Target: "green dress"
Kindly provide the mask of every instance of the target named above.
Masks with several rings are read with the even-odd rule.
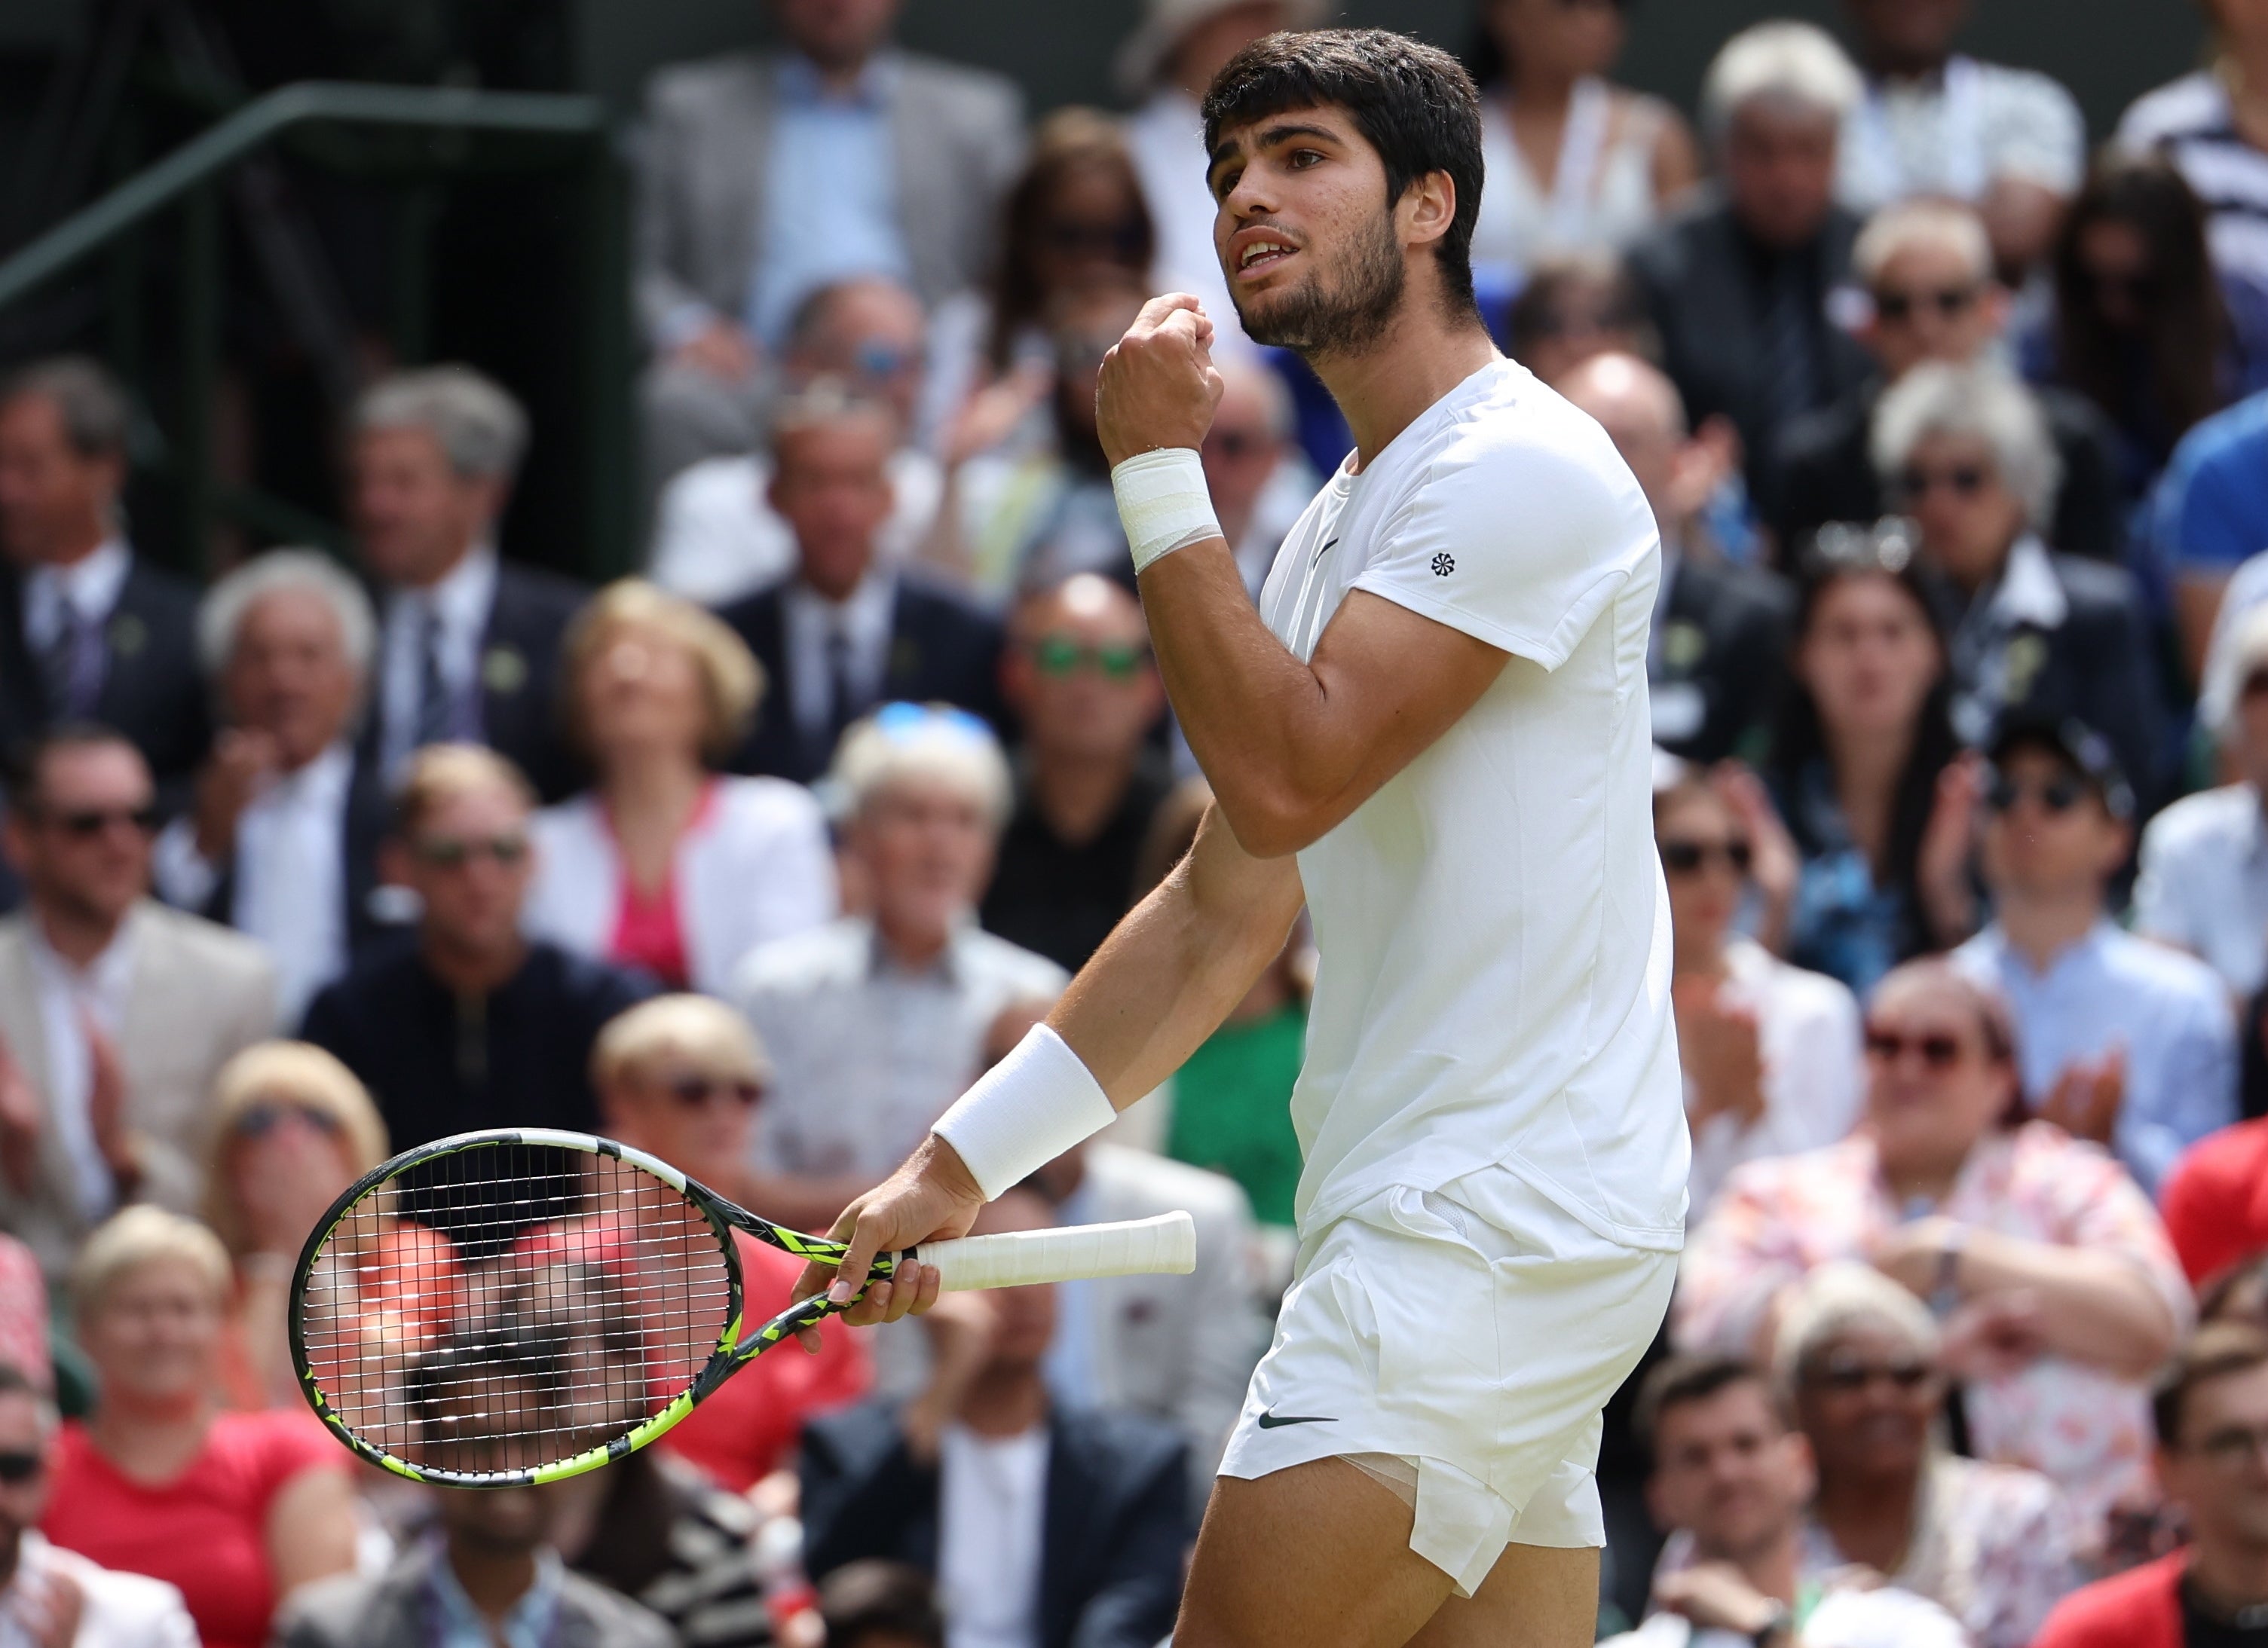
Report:
[[[1306,1021],[1305,1006],[1292,1002],[1263,1019],[1222,1026],[1191,1056],[1175,1077],[1167,1153],[1177,1160],[1224,1173],[1244,1188],[1260,1222],[1285,1226],[1293,1224],[1293,1199],[1302,1167],[1301,1151],[1289,1116],[1289,1099],[1302,1063]]]

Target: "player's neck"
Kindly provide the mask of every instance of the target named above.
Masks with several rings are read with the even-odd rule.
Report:
[[[1476,313],[1446,314],[1434,297],[1413,285],[1409,301],[1376,344],[1358,353],[1312,355],[1307,361],[1345,416],[1356,442],[1359,463],[1366,467],[1405,428],[1471,374],[1498,357],[1496,347]]]

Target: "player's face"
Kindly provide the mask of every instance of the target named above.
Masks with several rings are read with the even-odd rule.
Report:
[[[1214,231],[1216,248],[1240,320],[1254,341],[1314,355],[1356,351],[1377,341],[1399,309],[1406,280],[1402,223],[1408,203],[1388,201],[1383,162],[1344,110],[1320,107],[1276,114],[1221,133],[1209,177],[1218,205]]]
[[[1744,1379],[1699,1400],[1676,1404],[1663,1414],[1656,1439],[1657,1467],[1648,1486],[1649,1506],[1663,1528],[1691,1530],[1707,1558],[1737,1558],[1782,1534],[1809,1497],[1813,1484],[1808,1450],[1801,1437],[1787,1430],[1761,1382]]]

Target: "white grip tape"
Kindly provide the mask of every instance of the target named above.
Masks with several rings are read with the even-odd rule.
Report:
[[[1164,448],[1136,455],[1113,467],[1111,478],[1122,523],[1131,550],[1138,576],[1161,557],[1208,538],[1223,536],[1211,502],[1199,452],[1194,448]]]
[[[964,1238],[923,1245],[913,1253],[917,1262],[938,1269],[946,1291],[1006,1287],[1139,1274],[1189,1274],[1195,1267],[1195,1226],[1189,1212],[1174,1211],[1142,1220]]]

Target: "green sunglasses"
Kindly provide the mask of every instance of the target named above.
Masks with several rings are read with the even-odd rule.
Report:
[[[1034,664],[1044,674],[1057,677],[1069,676],[1083,669],[1095,669],[1110,681],[1123,682],[1135,679],[1151,660],[1150,648],[1138,644],[1087,645],[1063,634],[1041,636],[1028,647]]]

